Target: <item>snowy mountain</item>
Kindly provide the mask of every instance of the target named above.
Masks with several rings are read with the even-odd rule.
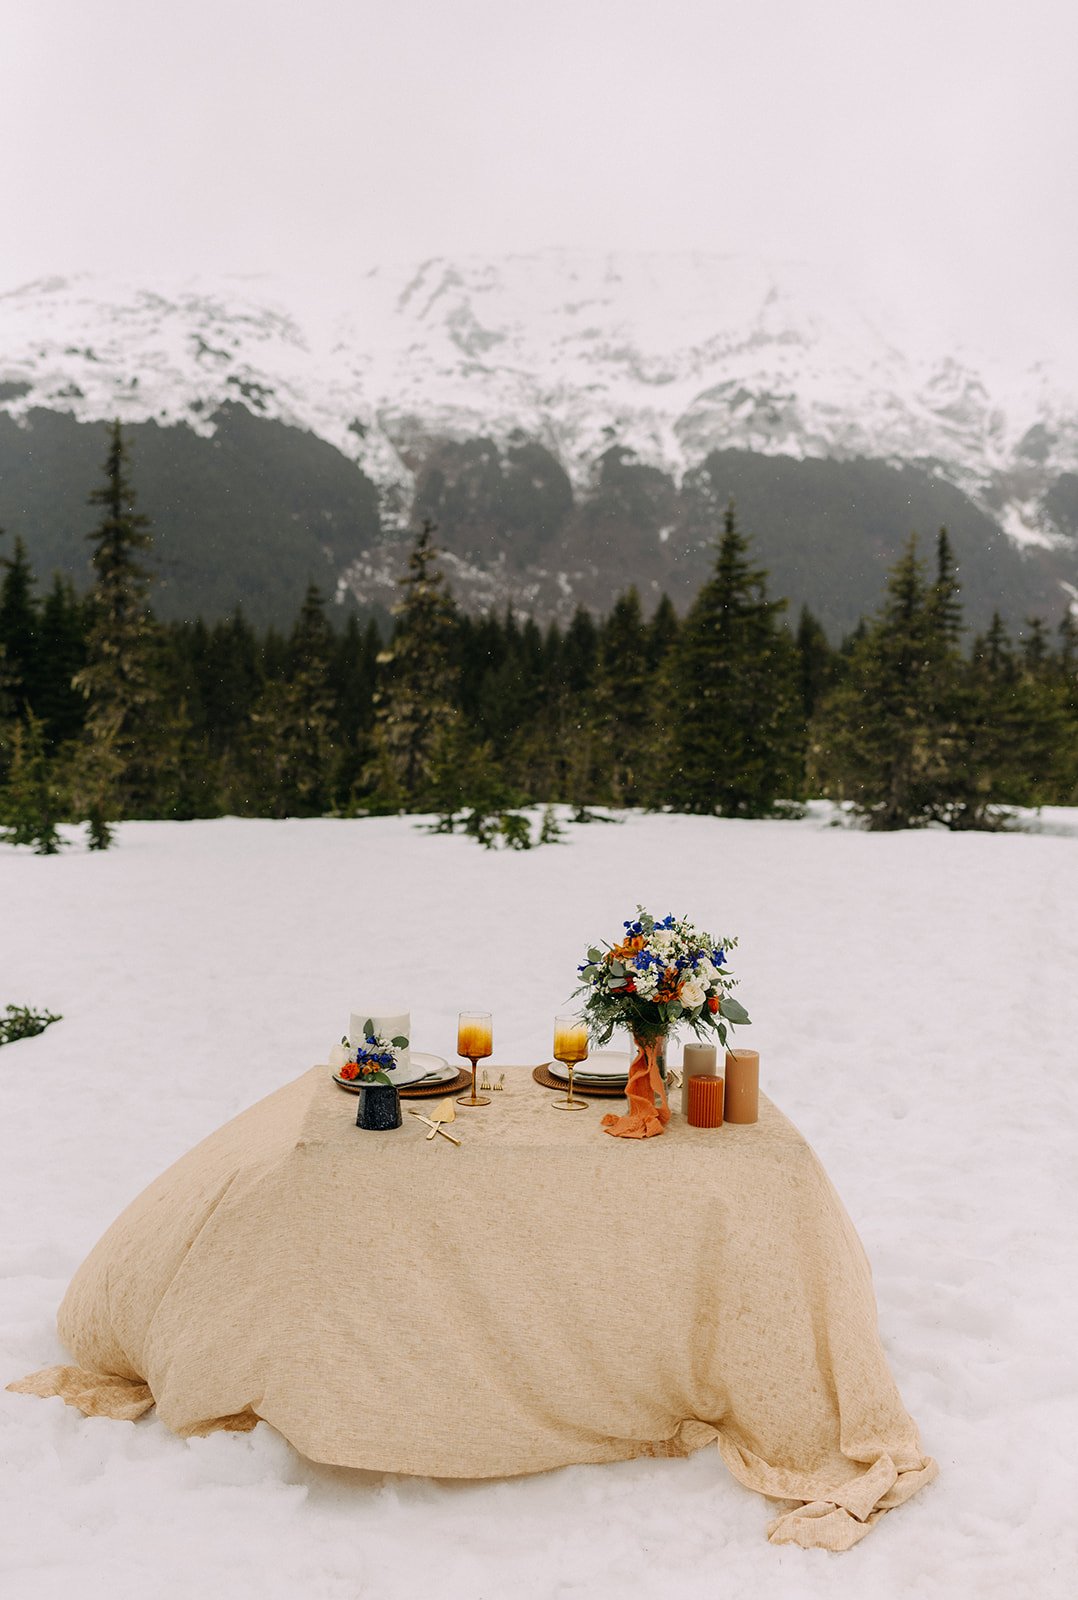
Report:
[[[337,576],[367,599],[384,587],[398,532],[419,508],[433,511],[447,529],[460,583],[493,602],[508,596],[549,611],[557,598],[592,601],[611,584],[601,543],[577,520],[553,515],[554,500],[583,505],[619,467],[653,472],[654,527],[631,528],[644,566],[622,579],[662,588],[680,551],[695,574],[700,520],[678,498],[712,456],[848,463],[868,460],[959,492],[984,544],[1032,556],[1020,601],[1059,606],[1078,581],[1078,397],[1044,361],[1015,372],[959,352],[927,349],[924,334],[900,327],[892,312],[857,302],[832,276],[806,267],[767,269],[730,257],[698,255],[588,257],[553,251],[527,256],[379,268],[355,279],[346,295],[268,277],[143,284],[90,277],[41,280],[0,294],[0,412],[23,431],[45,411],[84,424],[115,416],[212,440],[235,408],[321,441],[360,470],[379,491],[381,537],[333,557]],[[532,509],[528,547],[503,548],[514,470],[554,493]],[[447,484],[469,503],[459,515],[483,526],[458,529]],[[460,453],[485,440],[490,460]],[[0,502],[0,522],[15,525],[11,509]]]

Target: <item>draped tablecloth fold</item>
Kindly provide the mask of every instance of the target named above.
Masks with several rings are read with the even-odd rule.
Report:
[[[649,1455],[681,1455],[716,1439],[726,1465],[744,1485],[789,1504],[768,1530],[772,1541],[844,1550],[936,1474],[899,1397],[880,1344],[870,1269],[853,1226],[815,1155],[794,1127],[764,1098],[758,1125],[700,1131],[675,1118],[661,1139],[619,1142],[602,1135],[597,1114],[558,1117],[523,1071],[487,1109],[457,1120],[463,1147],[427,1139],[417,1119],[386,1135],[356,1130],[353,1103],[316,1067],[220,1128],[158,1178],[109,1228],[74,1277],[59,1311],[59,1331],[78,1365],[46,1369],[10,1387],[62,1397],[88,1414],[133,1418],[155,1403],[165,1425],[184,1436],[267,1420],[309,1458],[338,1465],[439,1477],[493,1477]]]

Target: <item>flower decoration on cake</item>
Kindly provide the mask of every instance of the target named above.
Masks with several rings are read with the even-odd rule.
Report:
[[[372,1020],[368,1018],[364,1025],[363,1036],[356,1045],[352,1045],[346,1035],[341,1042],[345,1060],[335,1068],[337,1076],[347,1082],[359,1081],[390,1084],[394,1081],[390,1075],[398,1064],[399,1052],[408,1050],[410,1040],[402,1034],[387,1038],[375,1032]]]
[[[582,982],[576,993],[587,996],[582,1009],[597,1045],[607,1044],[616,1026],[628,1029],[635,1038],[662,1036],[683,1023],[700,1037],[714,1032],[725,1046],[729,1026],[749,1023],[748,1013],[730,992],[736,981],[730,973],[727,954],[738,942],[733,938],[717,938],[670,914],[659,920],[638,905],[636,918],[625,922],[623,936],[612,944],[590,947],[578,970]]]

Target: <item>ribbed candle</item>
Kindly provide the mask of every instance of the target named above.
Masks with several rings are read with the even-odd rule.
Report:
[[[693,1076],[688,1083],[688,1121],[691,1126],[703,1128],[715,1128],[723,1125],[724,1082],[722,1078],[711,1076]]]

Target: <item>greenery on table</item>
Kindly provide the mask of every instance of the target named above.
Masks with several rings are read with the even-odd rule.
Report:
[[[400,583],[401,603],[385,629],[352,616],[336,627],[314,583],[290,632],[254,628],[239,610],[225,622],[158,621],[152,607],[149,523],[135,508],[134,478],[119,425],[111,429],[90,543],[94,584],[85,598],[58,576],[41,599],[24,542],[0,557],[0,839],[54,854],[61,824],[84,822],[91,847],[108,847],[117,820],[140,817],[367,815],[403,811],[437,816],[440,831],[461,831],[487,847],[521,849],[559,837],[556,804],[585,821],[599,808],[642,806],[746,817],[782,815],[791,802],[822,794],[844,803],[873,829],[940,824],[952,829],[998,827],[1002,807],[1078,803],[1078,622],[1068,611],[1055,631],[1031,618],[1016,642],[998,616],[972,641],[964,629],[951,542],[940,530],[930,571],[914,538],[892,569],[880,607],[836,647],[809,611],[790,625],[732,505],[718,510],[712,574],[682,620],[664,597],[649,617],[631,584],[605,618],[580,609],[565,629],[507,613],[471,616],[458,609],[443,571],[431,524],[424,524]],[[537,832],[526,810],[548,807]]]
[[[61,1020],[61,1016],[47,1011],[37,1011],[25,1006],[17,1006],[9,1004],[0,1015],[0,1046],[42,1033],[52,1023]]]

